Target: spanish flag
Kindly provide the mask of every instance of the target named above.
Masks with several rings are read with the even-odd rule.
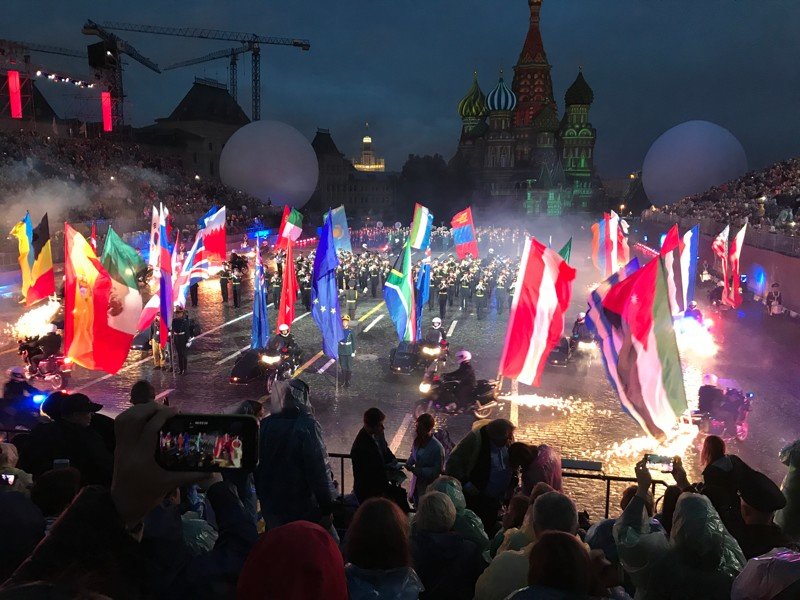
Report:
[[[65,223],[65,334],[64,338],[66,354],[76,363],[88,369],[106,369],[103,346],[106,342],[108,326],[108,316],[112,286],[111,278],[87,240],[69,225]]]

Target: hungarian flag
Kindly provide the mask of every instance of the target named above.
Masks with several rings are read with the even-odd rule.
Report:
[[[32,304],[55,293],[55,284],[49,228],[48,217],[46,213],[37,227],[33,229],[29,214],[27,212],[22,221],[16,224],[10,233],[18,239],[19,257],[22,279],[21,293],[28,307]]]
[[[402,252],[398,257],[384,284],[383,294],[389,314],[395,326],[399,341],[414,342],[417,338],[416,316],[410,242],[406,241]]]
[[[730,273],[730,287],[727,295],[723,296],[723,302],[734,308],[738,308],[742,302],[739,279],[740,275],[740,257],[744,242],[747,227],[747,223],[745,223],[730,243],[728,249],[728,266]]]
[[[433,221],[433,216],[427,208],[416,202],[415,206],[410,235],[411,243],[411,248],[424,250],[429,247]]]
[[[722,299],[723,304],[729,296],[729,262],[728,241],[730,226],[728,224],[712,242],[712,252],[719,258],[721,263],[722,279],[724,285]]]
[[[291,326],[295,317],[295,308],[298,286],[295,271],[295,266],[292,254],[292,244],[291,239],[288,239],[286,245],[286,257],[283,272],[281,294],[278,313],[276,321],[276,329],[283,324]]]
[[[106,336],[111,338],[108,347],[108,356],[104,357],[110,372],[116,372],[122,365],[127,357],[131,342],[138,330],[138,322],[143,306],[143,300],[139,290],[136,277],[146,266],[136,250],[127,244],[109,227],[104,246],[101,262],[111,280],[111,287],[107,317],[108,329]]]
[[[617,215],[613,210],[609,213],[605,213],[600,221],[592,225],[593,238],[592,243],[592,258],[594,266],[599,270],[604,277],[608,277],[618,269],[620,264],[626,264],[630,259],[630,252],[627,239],[628,233],[628,224]]]
[[[528,385],[538,386],[548,356],[561,338],[564,327],[564,315],[569,305],[572,283],[577,272],[557,253],[532,237],[526,241],[520,266],[499,370],[501,375]]]
[[[669,302],[669,292],[663,259],[657,258],[610,288],[602,300],[602,314],[609,329],[613,352],[607,354],[604,348],[604,358],[609,375],[616,388],[623,406],[648,434],[662,441],[666,436],[666,432],[673,428],[678,418],[687,408],[687,403],[678,349]]]
[[[478,248],[471,208],[469,207],[454,216],[451,221],[452,235],[458,257],[460,261],[470,254],[474,258],[478,258]]]
[[[66,354],[76,363],[88,369],[104,370],[113,373],[120,367],[115,367],[112,354],[118,350],[110,347],[115,341],[115,336],[109,334],[108,317],[113,281],[86,239],[69,225],[65,224],[65,330],[64,341]],[[123,348],[126,353],[130,345],[130,338]]]
[[[295,242],[300,236],[302,232],[302,214],[297,210],[286,205],[283,212],[282,220],[279,228],[277,246],[280,248],[287,248],[289,241]]]
[[[210,261],[214,261],[225,262],[227,254],[226,221],[226,206],[219,209],[214,205],[200,220],[201,230],[203,234],[203,241],[205,249],[205,257]]]
[[[666,275],[667,279],[669,299],[671,311],[674,316],[684,312],[687,307],[685,303],[683,272],[681,262],[681,256],[684,251],[684,244],[679,234],[677,223],[668,232],[664,238],[661,246],[660,255],[664,261]]]

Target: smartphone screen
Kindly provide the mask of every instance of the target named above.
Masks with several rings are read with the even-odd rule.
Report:
[[[176,471],[220,471],[226,469],[239,469],[252,470],[256,466],[258,458],[258,422],[252,415],[195,415],[178,415],[169,419],[164,425],[159,433],[158,446],[156,450],[156,459],[159,465],[166,469]]]
[[[654,470],[666,473],[672,472],[673,468],[673,457],[653,454],[646,454],[646,465],[648,469]]]
[[[4,485],[13,486],[15,481],[15,474],[2,473],[0,476],[0,482]]]

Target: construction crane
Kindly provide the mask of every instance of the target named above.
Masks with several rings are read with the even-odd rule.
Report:
[[[87,59],[87,52],[81,51],[60,47],[34,43],[22,42],[18,42],[7,40],[0,40],[4,45],[15,46],[19,48],[22,53],[36,52],[60,55],[77,58]]]
[[[144,56],[130,44],[91,20],[87,20],[82,29],[83,34],[99,37],[105,45],[107,56],[104,60],[104,65],[101,70],[107,75],[107,87],[111,94],[112,106],[112,119],[115,129],[119,126],[124,125],[124,99],[122,73],[122,63],[118,54],[125,54],[154,72],[162,73],[157,64]]]
[[[306,39],[260,36],[256,34],[197,28],[178,28],[161,26],[143,25],[115,22],[107,22],[102,25],[108,30],[124,31],[172,36],[239,42],[243,44],[244,49],[233,54],[231,50],[223,51],[221,55],[210,58],[211,54],[192,61],[183,61],[189,65],[225,57],[232,57],[247,51],[252,52],[252,113],[251,117],[253,121],[260,120],[261,108],[261,84],[260,45],[280,45],[297,47],[306,52],[310,49],[310,42]],[[235,63],[235,59],[231,58],[231,64]],[[232,70],[236,71],[235,65]]]
[[[238,55],[253,50],[252,45],[248,43],[242,46],[213,52],[200,57],[179,62],[164,67],[165,71],[184,67],[224,58],[229,58],[229,91],[234,100],[238,101],[238,72],[237,61]]]

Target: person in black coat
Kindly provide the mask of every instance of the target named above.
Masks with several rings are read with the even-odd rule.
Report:
[[[406,512],[410,511],[405,492],[401,487],[392,483],[389,475],[392,470],[399,471],[396,458],[389,448],[384,436],[384,428],[385,414],[377,408],[373,407],[364,412],[363,425],[356,437],[350,451],[352,460],[354,481],[353,490],[359,504],[372,497],[385,497],[394,501]]]

